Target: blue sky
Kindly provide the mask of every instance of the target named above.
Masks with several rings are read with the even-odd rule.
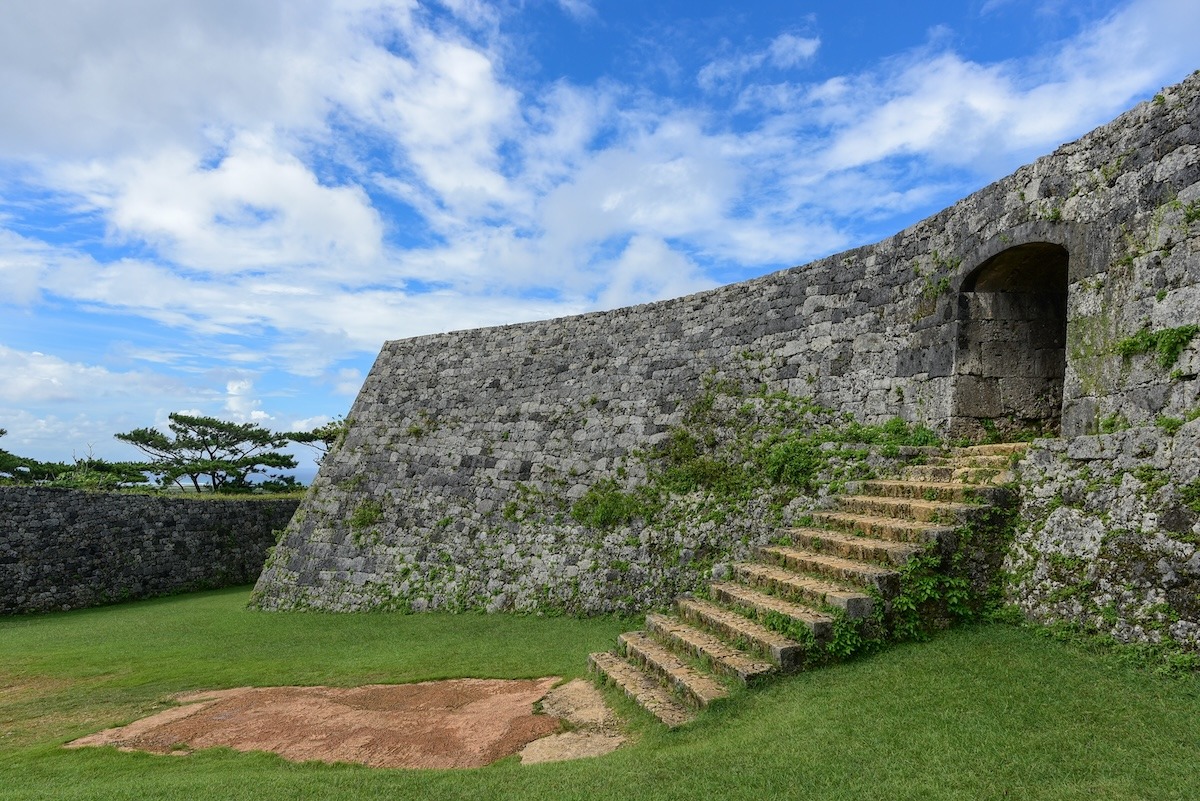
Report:
[[[112,460],[137,457],[112,434],[164,422],[171,411],[197,412],[283,430],[308,428],[346,413],[383,340],[563,315],[671,297],[763,274],[888,236],[1104,122],[1200,67],[1200,5],[1192,0],[969,0],[965,2],[636,2],[592,0],[173,0],[44,0],[0,9],[0,359],[0,448],[56,461],[92,453]]]

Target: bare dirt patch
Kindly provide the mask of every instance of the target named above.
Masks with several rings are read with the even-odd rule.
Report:
[[[176,697],[180,705],[128,725],[74,740],[68,747],[110,745],[126,750],[183,755],[197,749],[222,746],[242,751],[271,751],[291,761],[355,762],[375,767],[459,768],[484,766],[545,738],[555,744],[521,757],[524,762],[545,761],[606,753],[619,745],[617,725],[591,685],[578,679],[552,691],[559,679],[551,677],[537,680],[498,680],[468,679],[400,685],[373,685],[355,688],[307,687],[242,688],[188,694]],[[544,713],[535,713],[534,705],[541,700]],[[563,731],[563,719],[571,730]]]

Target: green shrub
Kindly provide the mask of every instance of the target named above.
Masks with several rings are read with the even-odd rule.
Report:
[[[1172,367],[1195,335],[1200,332],[1200,325],[1193,324],[1174,328],[1152,331],[1148,328],[1144,328],[1134,335],[1118,342],[1116,346],[1117,353],[1127,358],[1139,354],[1154,352],[1157,356],[1157,362],[1164,370]]]
[[[638,494],[622,491],[613,479],[603,479],[591,487],[571,508],[571,516],[579,523],[602,529],[610,529],[622,524],[627,524],[637,518],[646,516],[649,508],[645,499]]]
[[[819,448],[811,439],[797,436],[777,444],[768,451],[765,461],[766,474],[774,483],[790,485],[805,491],[811,490],[815,476],[826,465],[826,457]]]
[[[377,523],[382,516],[382,505],[379,501],[371,500],[363,500],[354,511],[349,521],[352,528],[357,529],[365,529]]]

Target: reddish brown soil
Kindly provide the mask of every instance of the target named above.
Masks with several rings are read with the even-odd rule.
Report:
[[[293,761],[314,760],[355,762],[377,767],[456,768],[483,766],[521,750],[524,745],[560,730],[560,718],[547,714],[534,714],[533,707],[560,680],[554,677],[524,681],[468,679],[401,685],[378,685],[355,688],[303,687],[245,688],[198,693],[176,698],[182,705],[124,727],[103,731],[72,742],[69,746],[112,745],[127,750],[185,754],[195,749],[224,746],[243,751],[271,751]]]

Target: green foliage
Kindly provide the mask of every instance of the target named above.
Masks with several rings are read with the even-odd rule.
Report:
[[[1098,422],[1098,427],[1099,433],[1107,434],[1129,429],[1130,424],[1127,418],[1123,415],[1119,413],[1113,413],[1101,418]]]
[[[948,292],[951,286],[951,279],[948,275],[935,279],[932,275],[925,276],[922,291],[922,296],[925,300],[930,301],[935,300],[942,295]]]
[[[820,449],[819,445],[808,437],[794,436],[772,446],[766,453],[764,463],[766,474],[776,484],[786,484],[809,493],[813,488],[813,482],[817,474],[827,463],[827,457]]]
[[[268,468],[287,469],[297,467],[294,457],[279,451],[293,438],[293,434],[273,433],[254,423],[234,423],[210,417],[170,413],[168,426],[171,437],[154,428],[142,428],[115,435],[117,439],[132,444],[151,457],[145,469],[158,475],[161,485],[173,483],[184,488],[183,478],[189,479],[195,491],[228,492],[246,492],[254,489],[249,476],[266,472]],[[284,482],[281,476],[275,476],[276,486]]]
[[[771,481],[809,492],[813,491],[815,478],[828,467],[831,458],[843,451],[825,446],[829,444],[855,444],[880,446],[884,455],[895,456],[901,446],[932,446],[939,442],[937,435],[927,427],[910,424],[900,418],[894,418],[881,425],[866,425],[852,419],[839,426],[827,426],[815,431],[797,431],[767,444],[760,453],[761,466]]]
[[[1194,512],[1200,514],[1200,478],[1180,487],[1180,494],[1183,504]]]
[[[1152,495],[1164,486],[1169,482],[1169,477],[1164,470],[1147,465],[1141,465],[1133,471],[1133,476],[1144,485],[1143,492],[1148,495]]]
[[[347,433],[353,421],[339,416],[332,420],[307,432],[290,432],[286,435],[289,440],[310,446],[318,451],[317,464],[322,463],[328,454],[343,443]]]
[[[1190,224],[1200,220],[1200,199],[1189,203],[1183,207],[1183,217],[1185,224]]]
[[[123,462],[109,462],[89,455],[74,462],[64,470],[57,472],[52,480],[48,482],[49,486],[77,489],[110,491],[132,487],[149,483],[145,473],[146,467],[143,463]]]
[[[1152,352],[1156,353],[1158,365],[1164,369],[1169,369],[1177,362],[1179,357],[1195,335],[1200,332],[1200,325],[1193,324],[1173,328],[1151,331],[1148,327],[1142,329],[1136,334],[1116,342],[1116,352],[1127,358],[1135,355]]]
[[[1164,415],[1160,415],[1155,422],[1158,427],[1162,428],[1164,432],[1172,437],[1184,424],[1183,419],[1169,417]]]
[[[789,493],[815,494],[822,481],[835,490],[847,480],[867,477],[866,458],[874,447],[883,457],[896,458],[902,446],[937,444],[938,438],[930,429],[895,418],[881,425],[866,425],[805,398],[782,393],[746,392],[740,383],[709,375],[694,402],[684,412],[682,424],[672,429],[660,443],[638,456],[646,465],[646,484],[622,492],[610,478],[596,484],[571,510],[576,521],[607,528],[639,518],[659,524],[682,525],[685,519],[723,521],[755,497],[762,497],[778,512],[790,500]],[[686,513],[678,510],[670,521],[660,519],[676,499],[687,497],[692,505]]]
[[[116,490],[147,483],[144,464],[132,462],[111,462],[94,457],[89,450],[88,456],[74,459],[73,463],[43,462],[30,458],[16,456],[0,448],[0,484],[33,484],[65,488],[89,490]],[[7,433],[4,429],[0,429],[0,437]]]
[[[383,508],[381,501],[370,499],[364,499],[358,505],[349,520],[351,527],[357,530],[367,529],[376,524],[382,517]]]
[[[637,518],[647,516],[651,508],[644,497],[636,493],[623,491],[613,479],[603,479],[591,487],[571,508],[571,516],[579,523],[606,530],[632,521]]]

